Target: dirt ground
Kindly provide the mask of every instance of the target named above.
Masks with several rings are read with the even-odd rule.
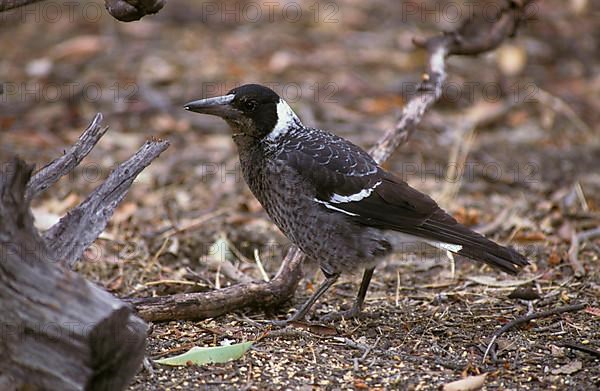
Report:
[[[479,229],[498,242],[511,244],[528,255],[531,264],[516,278],[458,258],[453,266],[445,255],[429,251],[392,256],[376,270],[368,295],[364,318],[325,324],[318,317],[351,305],[361,276],[346,276],[315,307],[310,324],[276,331],[261,320],[285,317],[312,292],[323,277],[309,264],[293,302],[281,309],[248,308],[216,319],[152,324],[146,354],[151,360],[181,353],[193,346],[213,346],[228,342],[257,341],[241,359],[225,364],[172,368],[150,363],[134,379],[129,389],[435,389],[466,376],[487,373],[484,389],[542,390],[551,389],[600,390],[600,237],[582,238],[575,247],[572,236],[600,227],[600,19],[593,1],[538,1],[517,36],[490,54],[449,59],[449,77],[443,96],[412,137],[385,165],[415,187],[430,194],[461,221]],[[186,101],[224,93],[245,82],[268,84],[288,100],[306,124],[333,131],[369,148],[390,125],[418,83],[426,54],[412,47],[411,38],[453,28],[457,17],[451,2],[346,1],[329,3],[196,1],[169,0],[162,12],[134,23],[118,23],[105,13],[100,2],[84,2],[75,6],[51,0],[0,16],[0,84],[0,162],[14,152],[41,166],[72,144],[96,112],[102,112],[110,130],[76,171],[34,202],[37,223],[43,229],[75,205],[149,137],[169,138],[172,146],[140,176],[104,232],[78,266],[79,272],[120,297],[139,297],[215,289],[262,276],[253,255],[257,250],[267,275],[273,277],[289,243],[267,217],[242,180],[233,143],[225,124],[218,119],[186,113],[181,107]],[[497,355],[482,357],[495,330],[517,317],[574,303],[588,304],[583,310],[539,319],[505,332],[497,341]],[[572,259],[580,261],[584,274],[576,277]]]

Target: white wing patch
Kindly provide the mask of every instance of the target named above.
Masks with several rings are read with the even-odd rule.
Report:
[[[460,251],[463,247],[462,245],[448,243],[442,242],[427,241],[428,244],[434,247],[452,252],[456,253]]]
[[[333,210],[352,216],[358,216],[358,214],[352,213],[336,207],[325,201],[320,200],[316,198],[313,199],[313,200],[318,203],[322,204],[327,208]]]
[[[299,124],[301,123],[299,118],[287,103],[281,98],[277,106],[277,114],[278,120],[272,131],[268,134],[266,138],[270,141],[274,141],[283,135],[287,133],[293,124]]]
[[[425,243],[430,246],[435,247],[439,249],[457,253],[464,247],[461,245],[444,242],[440,242],[423,238],[413,235],[403,233],[395,231],[388,230],[386,233],[386,237],[387,239],[397,251],[406,248],[406,246],[418,243]]]
[[[347,196],[337,194],[333,194],[329,201],[335,203],[339,203],[356,202],[361,200],[370,196],[374,189],[382,183],[382,181],[378,181],[378,182],[374,184],[371,188],[361,190],[360,192]]]

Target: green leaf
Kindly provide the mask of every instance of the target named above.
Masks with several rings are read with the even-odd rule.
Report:
[[[189,363],[200,365],[211,363],[224,363],[228,361],[238,359],[252,346],[253,341],[225,346],[209,347],[194,347],[184,353],[179,355],[158,360],[154,362],[164,365],[179,366],[189,365]]]

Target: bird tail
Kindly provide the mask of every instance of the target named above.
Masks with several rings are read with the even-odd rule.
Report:
[[[451,216],[441,209],[439,209],[422,224],[418,228],[419,232],[423,237],[434,241],[443,243],[446,246],[439,246],[459,255],[478,261],[482,262],[508,273],[513,274],[517,274],[520,268],[529,264],[525,256],[522,255],[511,247],[504,247],[488,239],[463,225],[459,223]]]

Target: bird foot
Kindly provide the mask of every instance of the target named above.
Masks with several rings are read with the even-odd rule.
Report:
[[[289,319],[284,319],[286,320],[269,320],[267,323],[275,327],[281,328],[285,328],[286,327],[291,323],[293,322],[293,321]]]
[[[338,312],[330,313],[321,317],[322,321],[329,323],[343,319],[347,320],[361,317],[362,313],[360,308],[354,306],[348,310]]]
[[[294,323],[301,323],[304,319],[305,314],[301,312],[297,312],[284,320],[268,320],[267,323],[275,327],[278,327],[283,328],[288,326]]]

